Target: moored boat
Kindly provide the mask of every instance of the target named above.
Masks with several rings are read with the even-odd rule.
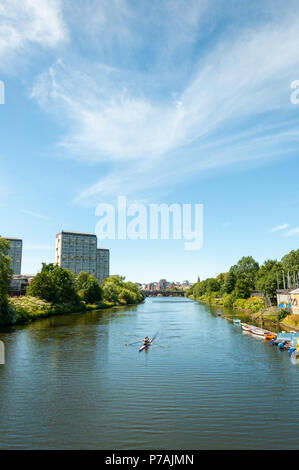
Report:
[[[239,319],[234,318],[233,321],[234,324],[241,324],[241,320]]]
[[[265,337],[265,330],[264,330],[260,328],[254,327],[251,331],[253,335],[259,336],[261,337]]]
[[[275,340],[277,337],[277,335],[271,332],[267,332],[269,333],[265,333],[265,339],[270,340]]]
[[[249,325],[244,323],[241,323],[242,329],[245,331],[251,332],[252,328],[253,327]]]

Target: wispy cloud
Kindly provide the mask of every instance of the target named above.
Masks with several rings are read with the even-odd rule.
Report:
[[[52,48],[66,39],[68,35],[66,26],[62,18],[62,4],[61,0],[2,0],[0,6],[0,65],[1,69],[15,64],[16,55],[20,60],[24,61],[24,56],[28,55],[30,48],[38,46]]]
[[[290,237],[295,236],[299,234],[299,227],[292,229],[283,234],[284,237]]]
[[[95,201],[118,194],[138,193],[164,189],[177,181],[185,181],[208,169],[269,158],[277,158],[283,146],[285,156],[299,141],[298,119],[294,109],[289,103],[289,89],[290,77],[296,77],[299,64],[297,49],[299,19],[282,9],[280,19],[274,16],[267,21],[247,25],[242,29],[223,29],[215,39],[212,33],[218,24],[213,9],[206,1],[196,10],[196,2],[191,2],[196,12],[194,23],[189,10],[183,8],[180,1],[165,2],[165,10],[154,15],[154,9],[142,10],[129,8],[129,1],[115,1],[101,3],[93,20],[97,25],[92,33],[107,31],[107,11],[112,15],[114,28],[119,25],[123,44],[101,34],[100,46],[101,54],[95,62],[76,58],[76,68],[65,60],[59,60],[46,72],[39,76],[32,90],[32,96],[45,110],[50,111],[66,130],[64,136],[58,144],[68,157],[72,156],[83,163],[102,165],[109,163],[105,172],[92,186],[81,191],[76,201]],[[128,63],[135,65],[128,53],[128,47],[132,57],[132,36],[136,41],[135,54],[145,53],[150,59],[150,73],[142,68],[121,68],[123,51]],[[211,42],[207,52],[204,46],[191,54],[192,45],[202,34],[203,29]],[[164,42],[154,40],[153,31],[158,21]],[[177,53],[176,31],[181,38],[183,46]],[[137,26],[138,18],[145,30],[142,38]],[[107,59],[107,49],[116,60]],[[219,2],[225,12],[225,3]],[[144,9],[147,2],[140,2]],[[152,55],[157,58],[154,65]],[[163,59],[167,66],[163,68]]]
[[[282,225],[276,226],[269,231],[271,232],[275,232],[283,230],[289,227],[289,225],[288,224],[284,224]]]
[[[41,214],[28,210],[23,210],[22,208],[21,212],[27,215],[41,219],[45,220],[49,220],[49,217],[45,216],[46,215]]]

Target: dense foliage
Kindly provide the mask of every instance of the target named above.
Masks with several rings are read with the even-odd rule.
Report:
[[[70,302],[77,302],[78,300],[75,283],[75,277],[72,272],[57,265],[43,263],[41,272],[36,275],[29,286],[26,295],[39,298],[55,304],[60,304]]]
[[[125,282],[125,278],[121,276],[116,275],[106,278],[103,282],[103,296],[105,301],[112,302],[117,302],[121,304],[138,304],[144,300],[144,295],[140,291],[137,285],[131,282]]]
[[[35,276],[27,290],[27,296],[35,297],[54,304],[77,303],[82,301],[86,304],[90,304],[95,305],[99,303],[103,305],[102,301],[106,302],[110,305],[125,304],[136,304],[142,302],[144,298],[137,285],[131,282],[125,282],[125,278],[117,275],[111,276],[104,280],[103,285],[100,285],[98,280],[94,276],[83,271],[79,273],[76,277],[70,271],[53,264],[43,264],[41,272]]]
[[[76,289],[80,298],[87,303],[91,303],[91,304],[99,302],[103,299],[103,290],[98,281],[94,276],[83,271],[78,274],[76,281]]]
[[[186,295],[191,295],[195,298],[210,301],[213,299],[222,298],[221,304],[225,306],[235,306],[242,309],[241,303],[244,308],[248,308],[248,300],[246,305],[238,300],[240,299],[246,301],[254,291],[258,291],[266,297],[275,299],[277,287],[283,288],[283,279],[287,280],[287,275],[293,281],[295,276],[298,281],[299,269],[299,250],[294,250],[283,257],[281,261],[273,260],[266,260],[261,266],[250,256],[241,258],[236,265],[233,265],[228,272],[219,274],[216,278],[209,278],[195,284],[187,291]],[[262,306],[265,300],[261,299],[255,301],[250,310],[255,311]]]
[[[12,276],[13,272],[11,266],[11,259],[8,255],[10,246],[8,241],[0,236],[0,325],[8,323],[14,323],[15,319],[14,311],[10,308],[8,301],[8,294],[10,283]]]

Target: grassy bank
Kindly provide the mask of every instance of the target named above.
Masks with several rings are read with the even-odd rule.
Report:
[[[280,326],[288,328],[298,328],[299,332],[299,315],[290,315],[286,310],[273,307],[266,308],[264,299],[259,297],[252,297],[248,299],[236,299],[233,303],[227,302],[225,298],[220,298],[204,295],[196,299],[192,295],[191,298],[214,306],[229,307],[233,309],[236,313],[246,313],[252,321],[259,321],[261,320],[266,323],[275,324],[276,326]]]
[[[15,298],[9,298],[9,303],[10,311],[14,313],[10,315],[9,320],[1,325],[0,326],[7,326],[28,323],[38,319],[45,318],[56,315],[65,315],[75,313],[83,313],[88,311],[112,308],[115,308],[127,306],[128,305],[122,302],[112,303],[114,302],[101,301],[93,304],[89,304],[82,301],[76,302],[77,303],[72,302],[60,304],[53,304],[35,297],[27,296]]]

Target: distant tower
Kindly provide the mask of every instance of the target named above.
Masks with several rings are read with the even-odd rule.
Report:
[[[197,282],[200,282],[200,277],[198,276]]]

